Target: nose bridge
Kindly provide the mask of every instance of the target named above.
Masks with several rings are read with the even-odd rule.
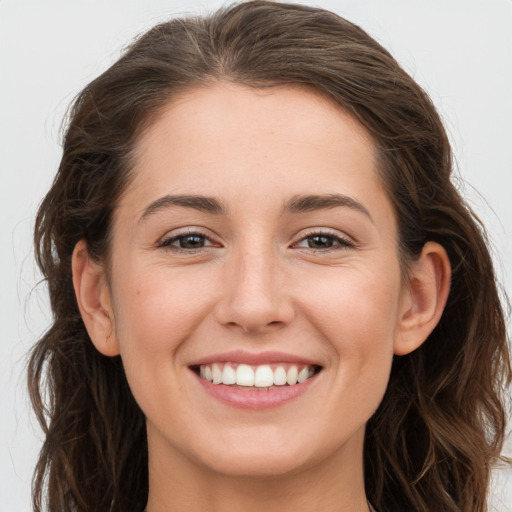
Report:
[[[238,326],[246,332],[258,332],[281,327],[288,323],[293,315],[293,310],[283,286],[282,266],[278,255],[270,243],[265,244],[243,244],[233,251],[231,262],[226,266],[225,285],[225,292],[218,309],[218,319],[225,325]]]
[[[234,288],[235,294],[241,302],[249,304],[253,302],[261,307],[265,305],[269,306],[275,299],[272,287],[273,283],[277,278],[277,269],[278,265],[275,257],[269,249],[252,251],[247,249],[239,256],[238,265],[235,266],[236,270],[234,277]]]

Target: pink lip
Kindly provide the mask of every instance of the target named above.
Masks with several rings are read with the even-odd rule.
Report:
[[[235,408],[254,410],[260,410],[278,407],[304,394],[316,380],[319,374],[315,375],[302,383],[291,386],[283,386],[275,389],[260,391],[240,389],[221,384],[215,384],[199,377],[196,373],[191,372],[205,391],[211,396],[222,403]]]
[[[215,363],[216,362],[233,362],[251,365],[259,365],[269,363],[277,363],[281,362],[286,363],[292,363],[308,365],[314,365],[321,366],[318,362],[298,356],[282,352],[270,351],[256,353],[252,353],[240,350],[232,351],[219,353],[196,360],[189,366],[196,366]]]

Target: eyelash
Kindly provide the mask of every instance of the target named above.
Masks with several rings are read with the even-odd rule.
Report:
[[[355,243],[348,239],[331,232],[324,230],[317,230],[306,234],[296,243],[291,247],[314,252],[327,252],[355,248]],[[163,248],[171,251],[192,254],[206,250],[210,247],[216,245],[209,236],[199,231],[191,231],[184,233],[180,233],[164,239],[158,244],[158,248]],[[316,237],[323,238],[327,242],[336,245],[325,248],[304,247],[298,246],[301,242],[313,239]],[[192,248],[182,247],[171,245],[175,243],[191,237],[201,238],[203,243],[202,247]],[[209,242],[211,245],[204,246],[204,242]]]
[[[196,237],[210,242],[212,246],[216,244],[205,234],[199,231],[191,231],[184,233],[180,233],[164,239],[158,244],[158,247],[173,251],[178,252],[194,253],[199,252],[205,249],[204,245],[200,247],[196,248],[189,248],[173,246],[172,244],[179,241],[187,238]]]
[[[318,230],[307,233],[297,243],[293,245],[297,246],[301,242],[318,237],[326,239],[330,242],[337,244],[333,247],[331,247],[320,249],[309,247],[297,247],[300,249],[304,249],[317,252],[318,251],[325,252],[355,248],[355,243],[349,239],[332,232],[325,230]]]

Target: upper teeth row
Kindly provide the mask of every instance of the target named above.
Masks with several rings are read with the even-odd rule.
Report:
[[[211,365],[202,365],[199,367],[200,373],[200,377],[216,384],[247,386],[264,387],[288,385],[292,385],[303,382],[309,378],[314,374],[314,368],[308,365],[303,366],[299,371],[298,365],[290,365],[287,370],[282,366],[278,366],[273,370],[270,365],[262,365],[254,367],[244,364],[238,364],[235,370],[230,363],[219,364],[218,362]]]

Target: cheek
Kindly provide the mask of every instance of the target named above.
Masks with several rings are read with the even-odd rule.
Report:
[[[174,269],[162,266],[144,268],[141,264],[136,272],[130,272],[125,268],[119,268],[117,275],[131,276],[113,285],[113,302],[116,326],[122,360],[128,382],[135,398],[147,416],[158,416],[160,407],[166,409],[164,402],[172,397],[162,398],[162,389],[178,389],[180,385],[179,371],[183,371],[180,356],[180,348],[184,346],[204,317],[211,301],[207,295],[197,292],[204,287],[204,276],[181,275]],[[171,404],[166,407],[172,410]],[[160,397],[157,402],[154,397]]]
[[[386,388],[393,358],[393,346],[399,319],[400,277],[399,271],[384,273],[376,266],[373,270],[347,271],[340,271],[339,278],[331,279],[329,283],[317,280],[316,288],[308,287],[316,290],[314,295],[303,298],[309,321],[321,335],[332,356],[330,360],[334,370],[332,374],[338,389],[354,391],[345,395],[346,399],[351,399],[354,407],[359,407],[361,399],[365,397],[372,402],[368,407],[376,409]]]
[[[341,350],[345,347],[354,349],[363,348],[367,345],[376,349],[381,345],[388,345],[393,339],[399,316],[400,288],[399,272],[388,272],[388,277],[377,269],[371,270],[366,269],[340,269],[338,275],[334,274],[328,279],[317,279],[305,286],[305,290],[314,290],[314,293],[304,294],[302,301],[310,319],[320,331],[327,332],[326,336]]]
[[[189,272],[186,276],[162,266],[139,271],[135,275],[119,284],[115,290],[115,308],[117,329],[121,344],[127,349],[129,345],[151,352],[173,351],[194,328],[209,302],[203,277],[198,273]]]
[[[136,399],[143,409],[157,396],[161,394],[162,385],[176,388],[179,383],[177,371],[183,371],[180,358],[181,348],[192,335],[195,329],[201,322],[208,309],[209,298],[205,295],[197,292],[203,287],[200,276],[178,276],[171,269],[163,267],[141,268],[135,273],[121,272],[117,275],[129,275],[130,279],[124,279],[114,287],[114,311],[121,356],[129,384]]]

